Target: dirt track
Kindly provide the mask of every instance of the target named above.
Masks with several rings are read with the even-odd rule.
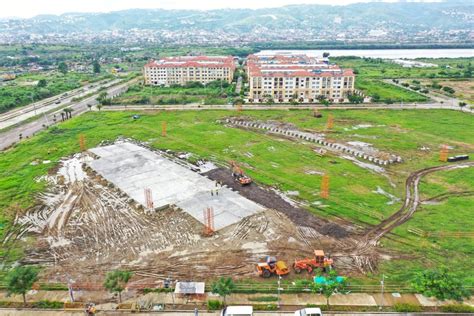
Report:
[[[362,247],[369,245],[375,246],[382,237],[411,218],[421,203],[419,191],[419,183],[422,178],[428,174],[441,171],[472,167],[474,166],[474,162],[466,162],[462,163],[438,166],[422,169],[411,173],[407,179],[405,185],[405,196],[404,203],[400,209],[392,215],[371,229],[366,233],[365,238],[359,245]]]

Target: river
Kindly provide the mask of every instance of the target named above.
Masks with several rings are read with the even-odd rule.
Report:
[[[261,51],[256,55],[265,55],[279,53],[295,53],[306,54],[310,56],[322,56],[323,52],[329,52],[331,56],[335,57],[340,56],[352,56],[391,59],[398,59],[405,58],[409,59],[422,58],[451,58],[470,57],[474,57],[474,49],[377,49],[369,50],[365,49],[357,50],[353,49],[349,50],[333,49],[329,49],[325,50],[265,50]]]

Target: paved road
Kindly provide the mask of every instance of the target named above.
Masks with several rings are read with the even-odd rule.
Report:
[[[68,311],[46,310],[26,310],[4,309],[0,309],[0,315],[5,316],[27,316],[31,315],[40,316],[70,316],[85,315],[84,311]],[[115,311],[100,311],[95,315],[131,315],[154,316],[195,316],[194,312],[187,312],[183,311],[175,312],[151,312],[131,313]],[[337,316],[379,316],[383,315],[400,316],[406,316],[408,313],[375,313],[339,312],[324,312],[324,315]],[[282,312],[254,312],[254,316],[294,316],[294,313]],[[411,316],[422,315],[468,315],[466,314],[438,313],[429,312],[431,313],[410,313]],[[199,312],[198,316],[220,316],[219,312]]]
[[[372,109],[389,109],[393,110],[414,109],[419,110],[440,109],[460,111],[467,113],[474,114],[474,109],[462,109],[458,106],[454,106],[446,104],[434,103],[426,103],[420,104],[414,103],[399,105],[401,104],[395,104],[389,105],[372,103],[370,104],[359,104],[355,105],[339,104],[333,104],[328,107],[318,104],[302,104],[298,105],[278,104],[269,105],[265,104],[244,104],[242,107],[243,110],[278,110],[301,109],[340,110],[357,109],[361,110]],[[139,106],[135,105],[109,106],[103,108],[103,110],[112,111],[119,111],[128,110],[132,111],[149,110],[230,110],[234,110],[238,109],[232,105],[212,105],[190,104],[184,105],[153,105]]]
[[[61,116],[57,114],[62,113],[62,109],[46,114],[31,122],[17,126],[4,132],[0,133],[0,150],[4,150],[19,141],[19,135],[22,134],[23,138],[29,137],[42,130],[47,126],[52,125],[54,122],[53,117],[55,113],[59,117]],[[97,100],[96,102],[97,94],[80,101],[73,103],[67,107],[73,109],[72,115],[75,116],[82,114],[88,110],[87,104],[97,105]],[[106,90],[110,98],[125,92],[130,85],[137,81],[136,78],[125,83],[111,87]]]
[[[0,115],[0,130],[20,123],[33,117],[41,114],[50,112],[56,109],[61,108],[70,103],[76,98],[82,97],[88,94],[97,92],[101,87],[109,87],[120,82],[119,78],[114,80],[106,80],[71,91],[65,97],[63,92],[63,94],[44,100],[1,114]]]

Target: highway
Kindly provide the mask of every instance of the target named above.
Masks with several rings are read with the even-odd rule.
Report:
[[[61,108],[48,113],[45,112],[32,121],[13,127],[14,125],[2,132],[0,132],[0,150],[4,150],[20,140],[20,133],[23,138],[27,138],[42,130],[47,126],[50,126],[54,124],[54,114],[58,118],[65,107],[62,107]],[[87,111],[88,109],[88,104],[93,105],[99,104],[96,100],[99,92],[97,91],[99,87],[92,90],[97,92],[97,93],[80,101],[74,102],[70,102],[72,103],[65,108],[69,108],[73,110],[72,115],[77,116]],[[106,91],[109,97],[114,97],[126,91],[129,86],[137,81],[139,79],[132,79],[130,81],[110,87],[110,82],[105,85],[109,87]],[[31,111],[24,112],[17,112],[20,117],[26,113],[32,113]],[[14,120],[17,118],[15,117],[9,118]]]

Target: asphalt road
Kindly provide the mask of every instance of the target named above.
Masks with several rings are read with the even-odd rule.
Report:
[[[85,86],[80,89],[72,90],[65,97],[65,93],[48,99],[44,100],[1,114],[0,115],[0,130],[18,124],[38,115],[50,112],[56,109],[62,108],[66,105],[72,102],[74,98],[79,98],[91,93],[96,93],[101,87],[109,87],[120,82],[119,78],[112,80],[104,80],[98,83]]]
[[[20,140],[19,135],[21,134],[23,138],[27,138],[44,129],[54,123],[54,114],[56,114],[56,119],[60,122],[62,109],[61,109],[48,114],[44,114],[33,121],[23,124],[0,133],[0,150],[4,150]],[[67,107],[73,109],[72,115],[77,116],[89,110],[87,104],[95,105],[98,103],[96,100],[98,93],[81,101],[74,103]],[[111,87],[106,90],[110,98],[125,92],[129,85],[135,82],[137,79],[132,80],[116,86]]]

